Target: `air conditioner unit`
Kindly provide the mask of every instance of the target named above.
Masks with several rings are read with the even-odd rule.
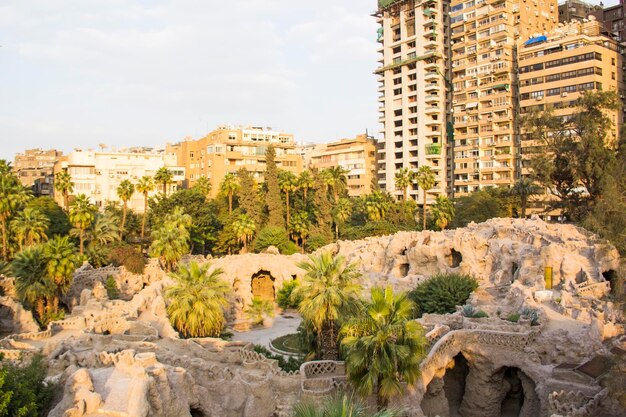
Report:
[[[541,96],[537,97],[536,96],[536,101],[540,101],[544,98]]]
[[[567,97],[568,95],[568,93],[566,92],[564,92],[560,95],[563,97]]]

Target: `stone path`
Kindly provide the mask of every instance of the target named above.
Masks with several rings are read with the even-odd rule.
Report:
[[[269,349],[270,341],[280,336],[297,332],[298,327],[302,321],[300,316],[296,313],[289,312],[276,316],[272,327],[269,328],[259,327],[247,332],[234,332],[232,340],[235,341],[244,341],[265,346]]]

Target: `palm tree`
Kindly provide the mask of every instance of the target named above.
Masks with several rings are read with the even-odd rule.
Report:
[[[120,233],[123,233],[125,224],[126,223],[127,209],[128,199],[129,201],[135,191],[135,187],[129,180],[125,179],[125,180],[121,181],[117,189],[117,193],[118,197],[122,200],[123,204],[122,220],[120,228]]]
[[[27,207],[16,216],[10,223],[10,229],[17,238],[19,242],[19,248],[22,249],[24,245],[28,247],[46,240],[47,236],[46,233],[48,229],[50,221],[38,208]]]
[[[229,215],[233,214],[232,213],[232,205],[233,195],[239,188],[239,183],[235,174],[233,173],[227,173],[224,177],[220,186],[220,190],[228,196],[229,211]]]
[[[288,226],[291,234],[296,237],[296,244],[299,238],[300,239],[301,247],[301,252],[304,253],[306,241],[307,236],[308,237],[311,225],[306,211],[295,213]]]
[[[162,167],[157,170],[154,177],[155,182],[162,184],[163,188],[163,192],[165,199],[167,196],[167,188],[168,184],[172,182],[173,176],[172,172],[166,167]]]
[[[171,222],[165,222],[163,226],[153,232],[153,241],[150,247],[150,254],[154,257],[158,257],[162,265],[167,271],[171,271],[176,265],[183,255],[189,252],[189,233],[187,229]]]
[[[96,213],[94,221],[91,227],[85,231],[84,240],[88,246],[93,246],[96,248],[101,248],[106,247],[115,242],[120,240],[120,228],[117,223],[118,219],[115,215],[109,214],[102,214]]]
[[[19,207],[26,203],[31,197],[31,192],[20,184],[18,178],[10,173],[0,175],[0,225],[2,232],[2,254],[4,261],[8,260],[7,227],[10,217],[17,211]]]
[[[397,189],[401,189],[403,193],[403,201],[407,201],[408,197],[408,188],[413,182],[414,178],[414,174],[409,168],[405,167],[395,173],[395,184]]]
[[[84,254],[84,231],[91,226],[95,219],[96,207],[90,203],[88,197],[83,194],[79,194],[70,205],[69,214],[69,219],[71,224],[78,229],[79,241],[79,252],[81,256]]]
[[[358,282],[360,274],[355,263],[347,264],[344,257],[338,256],[333,257],[330,252],[325,252],[318,256],[309,255],[308,261],[300,262],[297,266],[306,272],[300,284],[293,292],[294,299],[302,299],[297,309],[303,318],[311,323],[317,334],[318,348],[321,353],[321,359],[336,359],[338,354],[337,345],[337,326],[339,321],[358,310],[358,296],[361,288]]]
[[[289,171],[279,170],[278,175],[278,181],[281,191],[285,192],[286,196],[286,223],[289,224],[290,220],[290,192],[296,191],[298,187],[298,178],[293,173]]]
[[[339,239],[339,231],[340,225],[344,225],[351,216],[352,212],[352,206],[350,200],[346,198],[341,198],[336,206],[332,209],[333,218],[335,225],[336,239]]]
[[[324,401],[323,404],[316,404],[312,402],[303,402],[295,404],[293,417],[395,417],[400,416],[398,412],[391,410],[387,410],[370,413],[365,405],[353,397],[349,397],[345,394],[341,395],[337,395]]]
[[[435,223],[440,229],[440,230],[444,230],[452,220],[455,214],[455,209],[454,205],[450,199],[445,196],[441,195],[437,196],[434,204],[432,205],[431,210]]]
[[[69,195],[73,190],[74,184],[72,181],[71,175],[68,171],[64,170],[56,174],[54,181],[54,186],[55,190],[61,192],[63,196],[64,208],[67,211],[69,208]]]
[[[385,218],[386,214],[390,207],[390,202],[382,192],[378,191],[375,191],[366,197],[366,202],[365,202],[368,218],[372,221],[380,221]]]
[[[255,230],[256,230],[256,226],[252,218],[246,214],[241,214],[233,223],[233,228],[236,236],[239,241],[243,243],[243,248],[241,253],[247,253],[247,243],[251,240]]]
[[[56,296],[54,300],[54,311],[57,312],[58,301],[59,297],[67,292],[72,282],[74,272],[80,261],[75,252],[75,245],[69,240],[68,236],[61,237],[55,236],[43,246],[43,254],[46,260],[46,271],[47,275],[53,282],[56,288]]]
[[[427,192],[434,187],[436,181],[435,178],[435,174],[430,167],[426,166],[421,166],[418,170],[416,177],[417,182],[419,187],[423,189],[423,230],[426,230],[426,212],[427,208],[426,204]]]
[[[310,190],[314,186],[315,182],[314,178],[309,170],[303,170],[298,179],[298,186],[303,192],[303,196],[304,208],[307,204],[307,197],[309,188]]]
[[[533,195],[539,194],[541,190],[530,178],[526,177],[520,177],[514,184],[510,191],[511,194],[519,196],[521,205],[521,217],[526,219],[526,213],[528,198]]]
[[[53,281],[47,276],[46,269],[46,260],[41,246],[33,246],[18,253],[13,260],[10,267],[15,278],[15,287],[17,295],[22,302],[26,302],[35,307],[40,321],[44,325],[46,304],[47,300],[53,298],[55,287]]]
[[[182,266],[174,273],[169,273],[176,283],[165,290],[165,297],[168,302],[167,311],[173,326],[186,337],[200,337],[219,336],[225,323],[224,310],[228,305],[228,296],[230,292],[230,287],[225,281],[221,280],[222,270],[218,268],[209,271],[210,265],[206,263],[200,266],[195,262],[191,262],[189,266]]]
[[[253,297],[249,306],[245,309],[245,313],[247,318],[252,321],[253,325],[257,325],[263,323],[264,319],[268,317],[274,317],[275,313],[274,311],[274,307],[270,301],[268,300],[261,299],[257,297]]]
[[[205,176],[201,176],[196,182],[193,187],[193,189],[195,189],[203,195],[208,198],[209,195],[212,188],[212,185],[209,179]]]
[[[166,223],[171,223],[182,231],[188,231],[192,225],[193,220],[191,216],[185,213],[185,209],[181,206],[176,206],[170,214],[166,215],[165,220]]]
[[[334,200],[336,204],[338,203],[340,194],[346,190],[347,184],[347,180],[346,175],[349,171],[345,170],[340,166],[335,166],[330,168],[322,170],[322,174],[325,182],[330,188],[334,197]]]
[[[137,191],[144,195],[144,210],[142,218],[141,239],[143,243],[143,239],[144,241],[145,227],[148,209],[148,195],[154,188],[154,183],[152,177],[146,176],[142,176],[144,177],[140,178],[136,187]]]
[[[375,391],[379,410],[387,406],[390,398],[402,394],[404,382],[410,386],[415,384],[420,374],[420,364],[426,353],[428,342],[424,335],[424,329],[413,318],[415,305],[405,293],[394,295],[391,287],[384,289],[374,287],[371,291],[371,302],[367,303],[362,314],[352,319],[343,326],[341,332],[344,337],[341,343],[345,358],[348,377],[358,391],[363,395],[369,395]]]

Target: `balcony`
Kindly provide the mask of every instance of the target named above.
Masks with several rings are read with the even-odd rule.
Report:
[[[427,80],[434,79],[439,77],[439,74],[435,71],[430,71],[425,74],[424,79]]]
[[[437,155],[441,155],[441,144],[431,144],[425,146],[425,151],[427,156]]]
[[[439,113],[440,111],[440,110],[439,106],[429,106],[425,108],[425,114],[430,114]]]

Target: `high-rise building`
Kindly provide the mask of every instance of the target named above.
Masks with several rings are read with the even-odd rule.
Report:
[[[582,92],[595,90],[616,91],[623,97],[626,92],[623,47],[615,40],[601,34],[602,30],[601,24],[592,15],[589,20],[581,22],[574,21],[554,29],[548,36],[536,38],[518,46],[520,98],[520,114],[524,115],[533,110],[541,111],[551,107],[556,115],[566,118],[577,111],[576,102]],[[528,174],[528,159],[540,144],[528,139],[522,128],[521,133],[522,175]],[[622,110],[608,111],[614,127],[612,133],[606,142],[616,143],[624,121],[624,114]],[[536,198],[530,212],[541,211],[546,198],[551,197]]]
[[[349,196],[354,197],[368,194],[373,191],[372,187],[377,175],[377,168],[376,141],[370,136],[363,134],[351,139],[343,139],[334,142],[312,145],[303,147],[303,155],[305,168],[315,168],[321,170],[333,167],[340,167],[346,171],[347,190]]]
[[[187,139],[177,144],[167,146],[166,153],[176,155],[178,164],[185,168],[185,187],[192,187],[199,178],[203,176],[208,178],[211,183],[211,196],[215,196],[219,191],[220,184],[227,173],[235,173],[243,168],[251,172],[257,181],[263,181],[266,164],[265,154],[269,146],[274,147],[276,154],[276,163],[278,168],[298,173],[302,172],[302,157],[296,153],[293,135],[276,131],[269,128],[232,126],[221,126],[203,138],[195,140]]]
[[[586,18],[595,11],[602,11],[602,6],[592,5],[584,1],[578,0],[566,0],[566,1],[558,5],[559,22],[564,23],[568,23],[573,20],[580,21]]]
[[[432,202],[437,194],[445,194],[447,185],[446,171],[446,123],[448,115],[446,111],[446,74],[447,36],[446,27],[448,3],[441,0],[379,0],[375,16],[380,26],[378,37],[380,58],[379,67],[375,72],[379,77],[379,121],[383,124],[382,136],[378,144],[378,185],[400,198],[403,192],[395,186],[395,172],[403,168],[408,168],[415,172],[420,166],[429,166],[436,174],[436,186],[429,191],[427,203]],[[417,198],[419,192],[415,183],[409,191],[410,198]]]
[[[166,154],[163,150],[159,151],[140,148],[115,151],[98,151],[77,149],[57,161],[54,169],[55,173],[66,171],[70,174],[73,184],[72,197],[84,193],[97,207],[104,207],[107,201],[120,202],[117,192],[120,181],[129,180],[135,185],[142,176],[153,177],[159,168],[166,167],[173,173],[172,183],[168,185],[168,194],[176,190],[185,178],[184,168],[176,165],[176,157]],[[128,203],[129,208],[139,213],[143,213],[144,205],[144,196],[136,191]],[[162,186],[155,183],[155,189],[148,195],[152,196],[162,191]],[[59,193],[55,193],[55,199],[59,205],[63,205],[63,196]]]
[[[452,0],[450,12],[452,83],[452,106],[454,137],[452,145],[453,176],[452,183],[452,195],[458,197],[486,187],[509,186],[514,182],[516,174],[517,142],[517,128],[516,124],[517,102],[516,41],[540,35],[558,25],[557,0]]]
[[[17,154],[14,159],[13,169],[23,186],[32,187],[35,195],[53,195],[53,176],[54,166],[57,160],[62,156],[62,152],[53,149],[49,150],[34,149],[30,149],[21,154]]]

